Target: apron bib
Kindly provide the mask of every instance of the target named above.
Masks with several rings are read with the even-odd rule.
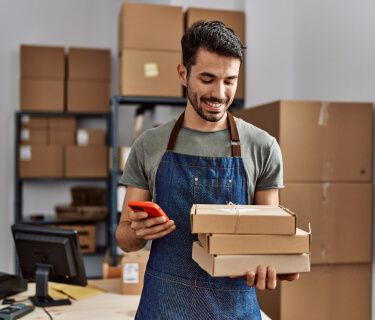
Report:
[[[183,113],[177,121],[171,133],[167,149],[162,158],[157,171],[156,180],[156,201],[176,224],[176,230],[164,237],[153,241],[144,281],[144,286],[140,303],[136,316],[138,320],[163,319],[180,320],[189,319],[262,319],[257,301],[255,289],[247,286],[245,278],[212,277],[202,269],[192,259],[192,243],[197,240],[197,236],[191,233],[190,222],[190,210],[193,203],[212,204],[226,204],[230,202],[238,204],[248,204],[247,177],[241,155],[238,132],[233,116],[228,112],[228,126],[230,131],[232,150],[232,157],[205,157],[180,154],[173,151],[180,130],[184,119]]]

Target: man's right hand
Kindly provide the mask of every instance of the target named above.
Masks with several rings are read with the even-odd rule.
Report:
[[[145,212],[140,212],[128,211],[128,217],[130,221],[130,228],[134,231],[137,238],[138,239],[148,240],[152,240],[160,238],[165,236],[174,231],[176,228],[174,221],[170,219],[167,223],[165,217],[148,218],[148,214]]]

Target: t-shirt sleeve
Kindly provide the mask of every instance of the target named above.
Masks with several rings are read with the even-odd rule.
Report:
[[[281,151],[279,145],[274,137],[273,140],[268,150],[268,154],[264,159],[263,167],[257,181],[255,190],[260,190],[278,188],[284,188],[283,181],[283,167]]]
[[[134,143],[131,150],[128,158],[125,165],[125,169],[123,174],[118,183],[128,186],[134,186],[143,189],[149,189],[149,185],[148,180],[145,169],[145,161],[144,150],[142,140],[143,136],[141,135]]]

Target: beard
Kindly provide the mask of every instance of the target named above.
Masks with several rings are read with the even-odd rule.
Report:
[[[219,99],[211,97],[201,97],[198,102],[198,94],[192,90],[190,85],[188,84],[186,88],[187,94],[188,99],[193,108],[200,117],[205,120],[209,122],[217,122],[221,120],[225,114],[229,106],[229,99]],[[219,103],[224,105],[224,108],[217,112],[208,110],[204,110],[200,103]]]

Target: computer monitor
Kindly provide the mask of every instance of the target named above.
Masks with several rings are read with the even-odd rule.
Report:
[[[35,280],[36,284],[36,295],[30,299],[37,306],[52,306],[70,304],[69,299],[55,300],[48,295],[48,280],[56,282],[85,286],[87,282],[85,271],[81,255],[78,236],[76,231],[57,228],[23,224],[15,224],[11,227],[18,257],[19,264],[23,277],[30,280]]]

